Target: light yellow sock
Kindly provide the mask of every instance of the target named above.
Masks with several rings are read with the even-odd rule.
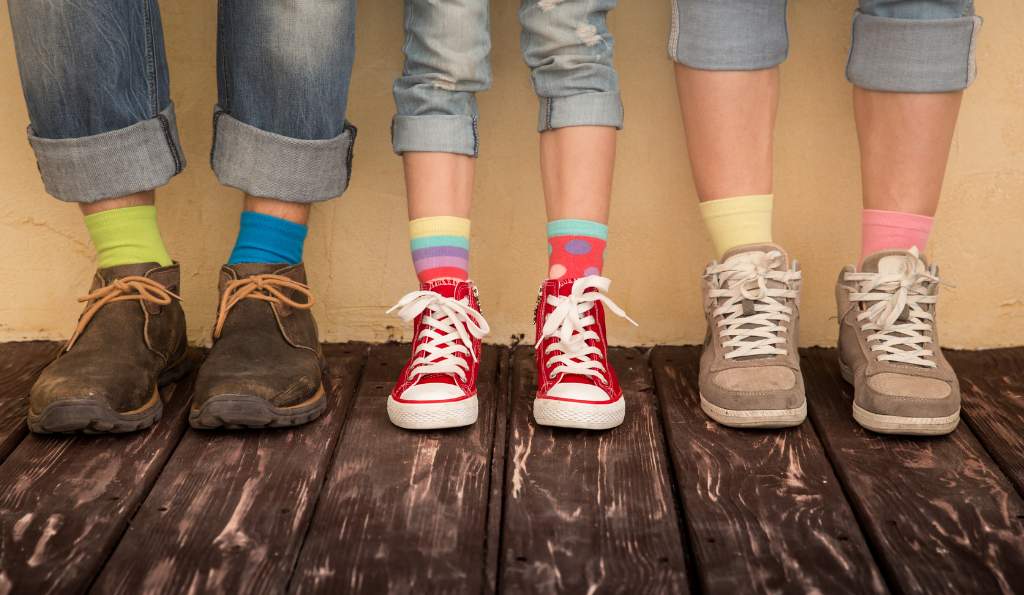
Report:
[[[749,195],[714,200],[700,203],[700,212],[714,245],[718,258],[722,257],[728,250],[740,245],[771,242],[773,195]]]

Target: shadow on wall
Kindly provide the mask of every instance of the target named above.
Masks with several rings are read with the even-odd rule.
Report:
[[[626,127],[621,135],[606,273],[614,280],[610,295],[641,325],[610,322],[613,344],[698,343],[704,332],[698,280],[711,251],[697,212],[665,44],[668,34],[669,2],[626,2],[611,15],[626,110]],[[1024,54],[1024,13],[1014,10],[1015,0],[989,0],[982,9],[986,22],[978,50],[981,74],[965,100],[931,252],[957,290],[944,292],[941,306],[944,344],[953,347],[989,347],[1024,343],[1024,308],[1020,279],[1008,257],[1024,248],[1024,74],[1015,58]],[[791,57],[783,67],[783,94],[776,138],[776,237],[801,261],[805,272],[802,320],[802,344],[832,344],[835,334],[833,283],[841,265],[855,258],[859,239],[859,182],[849,86],[842,76],[853,1],[830,3],[798,3],[790,10]],[[344,198],[315,207],[306,254],[312,282],[320,300],[315,312],[326,341],[407,339],[410,329],[383,311],[416,283],[408,253],[401,161],[390,152],[391,82],[401,69],[401,2],[361,2],[357,58],[349,117],[360,128],[352,186]],[[492,3],[494,89],[480,96],[482,148],[474,209],[472,273],[480,287],[494,342],[507,342],[519,332],[532,337],[531,317],[537,286],[545,271],[544,211],[537,164],[535,100],[519,52],[515,2]],[[191,338],[198,343],[208,338],[216,307],[216,272],[230,251],[240,208],[239,192],[219,186],[205,162],[210,149],[210,118],[215,97],[215,2],[183,0],[162,3],[174,98],[190,167],[159,193],[160,221],[171,252],[183,265],[183,288]],[[0,285],[0,340],[66,337],[79,311],[74,297],[85,291],[93,267],[91,248],[76,209],[45,196],[24,133],[27,118],[19,88],[12,83],[1,92],[0,123],[9,141],[0,144],[0,172],[7,192],[0,206],[5,284]],[[8,81],[18,80],[8,21],[0,19],[0,74]]]

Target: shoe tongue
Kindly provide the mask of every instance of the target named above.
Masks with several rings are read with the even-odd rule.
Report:
[[[461,299],[467,295],[469,291],[467,281],[462,281],[455,279],[441,279],[420,284],[421,290],[434,292],[446,298]]]
[[[232,265],[225,265],[224,268],[233,272],[235,277],[240,279],[261,274],[283,274],[288,269],[297,265],[292,265],[285,263],[241,263]]]
[[[876,273],[886,275],[902,275],[926,268],[924,261],[915,251],[899,250],[886,250],[872,254],[865,258],[861,265],[861,272]]]
[[[722,263],[725,264],[751,262],[761,258],[761,255],[777,251],[782,255],[779,264],[773,269],[778,270],[786,270],[789,266],[789,259],[788,255],[782,247],[776,244],[770,243],[763,243],[761,244],[750,244],[738,246],[731,249],[724,254],[722,258]]]
[[[117,279],[130,276],[144,276],[151,271],[157,269],[162,268],[160,264],[155,262],[148,262],[144,263],[138,263],[108,267],[97,270],[97,274],[108,284]]]

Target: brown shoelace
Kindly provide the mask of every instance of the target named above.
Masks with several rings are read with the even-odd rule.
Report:
[[[158,282],[146,277],[133,275],[120,278],[78,299],[81,302],[92,302],[81,315],[77,326],[65,347],[65,351],[69,351],[84,331],[91,320],[103,307],[112,302],[134,300],[142,302],[148,302],[162,306],[170,304],[173,298],[182,301],[180,296],[170,291],[164,286]]]
[[[228,282],[220,302],[218,317],[215,326],[213,336],[216,340],[220,336],[228,314],[233,307],[244,299],[255,299],[268,302],[283,304],[292,308],[306,310],[312,308],[315,302],[314,297],[308,286],[281,275],[269,274],[260,274]],[[281,288],[294,290],[308,298],[305,302],[298,302],[290,298],[283,292]]]

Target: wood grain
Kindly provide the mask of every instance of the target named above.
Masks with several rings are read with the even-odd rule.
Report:
[[[962,407],[963,417],[996,462],[1015,485],[1019,494],[1024,496],[1024,348],[1014,348],[980,351],[955,351],[946,353],[959,377],[963,400]]]
[[[371,348],[366,368],[300,557],[290,588],[291,592],[362,593],[480,593],[485,584],[485,553],[493,432],[499,383],[499,360],[508,356],[504,347],[484,346],[478,385],[480,411],[477,423],[466,428],[424,432],[404,430],[391,425],[386,413],[386,399],[401,368],[409,356],[409,345],[391,344]]]
[[[512,406],[501,563],[501,590],[510,593],[686,593],[688,589],[683,543],[669,476],[669,467],[649,371],[642,351],[614,349],[610,358],[619,374],[627,404],[625,424],[605,432],[576,431],[537,426],[531,416],[536,383],[532,349],[520,348],[514,352],[512,374]]]
[[[328,407],[323,418],[298,428],[247,431],[187,432],[94,586],[95,593],[284,593],[307,528],[368,349],[364,343],[326,346]]]
[[[61,346],[58,342],[32,341],[0,344],[0,463],[4,460],[28,432],[25,420],[29,390],[41,371],[56,355]]]
[[[853,421],[851,412],[852,388],[840,377],[834,349],[811,349],[804,352],[804,372],[811,404],[810,415],[885,576],[894,589],[906,593],[1019,593],[1024,585],[1024,503],[965,423],[949,436],[928,438],[882,436],[864,430]]]
[[[128,435],[55,437],[28,435],[0,467],[0,593],[75,593],[87,589],[123,534],[130,518],[150,489],[185,430],[187,403],[195,373],[176,384],[169,385],[160,392],[165,400],[164,418],[151,429]],[[194,350],[190,355],[195,360],[201,356]]]
[[[651,361],[677,485],[693,547],[702,593],[730,595],[743,592],[800,593],[886,593],[880,573],[813,428],[809,423],[787,430],[740,430],[723,427],[706,417],[700,408],[698,381],[700,347],[659,347],[653,351]]]

